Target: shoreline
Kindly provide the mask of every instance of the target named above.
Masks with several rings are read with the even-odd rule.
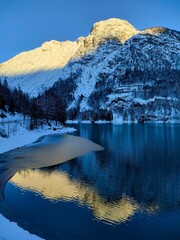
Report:
[[[24,127],[20,128],[18,132],[14,135],[9,136],[8,138],[4,138],[0,136],[0,154],[2,154],[9,151],[25,145],[33,143],[41,137],[47,135],[59,134],[63,134],[70,133],[75,131],[77,130],[73,127],[64,127],[61,125],[56,128],[47,126],[43,126],[40,128],[32,130],[28,130],[28,129]],[[139,123],[130,122],[116,123],[108,121],[96,121],[93,123],[90,121],[78,121],[74,120],[74,121],[69,120],[65,123],[73,125],[80,124],[98,124],[123,125],[140,125],[153,124],[162,125],[160,124],[167,125],[173,125],[180,124],[180,123],[175,121],[173,122],[162,122],[162,121]]]
[[[163,121],[147,121],[143,123],[141,123],[129,121],[120,122],[116,121],[110,121],[100,120],[92,122],[88,120],[79,121],[77,120],[68,120],[67,119],[66,124],[74,125],[81,124],[87,124],[91,125],[89,124],[106,125],[118,126],[127,125],[148,125],[152,124],[163,125],[180,125],[180,121],[169,121],[165,122]]]
[[[0,136],[0,154],[2,154],[9,151],[32,143],[36,141],[40,138],[46,135],[49,135],[64,134],[76,131],[76,129],[72,127],[64,127],[61,125],[57,126],[59,127],[53,127],[55,126],[50,127],[46,125],[43,126],[37,129],[32,130],[28,130],[26,126],[21,126],[16,133],[11,135],[7,138],[4,138]],[[4,240],[5,239],[11,239],[18,240],[19,238],[24,239],[34,240],[38,240],[42,239],[42,238],[20,227],[16,222],[12,222],[10,221],[0,213],[0,221],[3,228],[2,229],[0,235],[3,235]]]
[[[41,137],[47,135],[59,134],[63,134],[72,132],[76,131],[76,129],[71,127],[66,127],[58,128],[55,130],[52,129],[54,128],[50,128],[46,127],[47,128],[39,128],[31,131],[25,128],[21,129],[16,135],[13,135],[7,138],[4,138],[0,137],[0,154],[2,154],[9,151],[32,143],[39,139]]]

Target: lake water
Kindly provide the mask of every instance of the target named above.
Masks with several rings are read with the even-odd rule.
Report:
[[[82,124],[78,125],[72,125],[78,129],[74,134],[83,137],[87,138],[104,147],[104,151],[92,152],[64,163],[51,167],[47,167],[42,169],[22,170],[15,175],[7,184],[5,190],[5,198],[0,207],[0,213],[10,220],[18,223],[18,225],[32,233],[49,240],[79,240],[83,239],[143,240],[180,240],[180,234],[180,125],[147,124],[141,125],[113,125]],[[82,150],[85,146],[82,143]],[[50,160],[52,156],[48,156]]]

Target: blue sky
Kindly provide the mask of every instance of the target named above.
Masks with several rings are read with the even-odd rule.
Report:
[[[23,51],[26,51],[40,46],[43,42],[54,39],[59,41],[68,40],[74,40],[81,36],[87,36],[92,26],[95,22],[113,17],[124,19],[128,21],[139,30],[149,27],[156,26],[165,26],[180,31],[180,0],[174,0],[173,1],[167,0],[108,0],[92,0],[88,1],[84,0],[0,0],[0,63],[10,58]]]

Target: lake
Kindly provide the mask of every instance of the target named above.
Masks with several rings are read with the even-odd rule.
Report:
[[[104,151],[92,152],[85,155],[57,165],[38,169],[27,169],[19,171],[6,185],[4,193],[5,197],[0,206],[0,213],[10,220],[17,222],[19,226],[47,240],[77,240],[86,239],[141,240],[171,240],[180,240],[180,234],[180,125],[176,124],[146,124],[118,125],[81,124],[77,125],[72,125],[78,130],[72,134],[89,139],[98,144],[104,147]],[[51,136],[52,141],[59,136]],[[52,159],[47,153],[46,158]],[[82,150],[86,146],[82,144]]]

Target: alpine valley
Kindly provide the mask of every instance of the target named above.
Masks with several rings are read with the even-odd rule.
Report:
[[[11,89],[19,86],[22,91],[29,94],[31,98],[37,99],[50,92],[59,98],[66,106],[66,116],[67,120],[76,120],[81,121],[88,120],[92,121],[103,120],[110,121],[114,123],[133,122],[180,122],[180,32],[162,27],[155,27],[139,31],[126,21],[114,18],[103,21],[94,24],[88,37],[80,37],[74,42],[69,41],[61,42],[55,41],[45,42],[38,48],[18,55],[4,63],[0,64],[0,77],[2,82],[6,79]]]

